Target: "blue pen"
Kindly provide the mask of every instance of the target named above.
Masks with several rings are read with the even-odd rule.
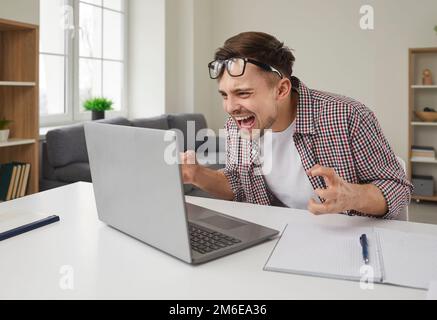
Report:
[[[360,238],[360,243],[362,247],[362,251],[363,261],[367,264],[369,263],[369,259],[368,246],[367,238],[366,234],[362,234]]]
[[[50,224],[53,223],[60,221],[60,220],[59,216],[53,215],[55,216],[50,216],[46,218],[36,221],[30,223],[2,233],[0,233],[0,241],[2,241],[13,237],[33,230]]]

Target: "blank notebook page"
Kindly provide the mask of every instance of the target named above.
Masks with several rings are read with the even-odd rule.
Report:
[[[360,268],[364,265],[361,246],[359,239],[364,232],[368,237],[370,266],[374,267],[374,281],[377,282],[381,281],[381,271],[374,233],[372,228],[347,228],[306,224],[289,224],[283,233],[265,267],[266,270],[301,274],[343,279],[356,280],[361,280]]]
[[[384,282],[403,286],[425,289],[428,289],[431,281],[437,281],[437,236],[431,236],[404,232],[386,229],[374,228],[380,237],[381,249],[385,272],[385,277]]]

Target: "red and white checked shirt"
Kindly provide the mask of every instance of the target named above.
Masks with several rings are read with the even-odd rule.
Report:
[[[299,100],[297,108],[296,129],[293,139],[300,156],[304,170],[307,171],[317,164],[325,167],[334,168],[337,174],[349,183],[360,184],[374,184],[381,190],[387,202],[389,212],[382,218],[389,219],[394,218],[409,204],[413,188],[386,139],[373,112],[364,105],[350,98],[307,88],[299,79],[292,77],[293,87],[298,88]],[[240,137],[238,126],[230,116],[225,126],[227,137],[226,149],[227,157],[226,166],[223,171],[229,182],[234,194],[234,201],[247,202],[262,205],[282,205],[269,189],[263,176],[259,159],[259,141],[250,141]],[[325,188],[323,177],[308,177],[314,189]],[[355,211],[347,211],[348,215],[365,215]]]

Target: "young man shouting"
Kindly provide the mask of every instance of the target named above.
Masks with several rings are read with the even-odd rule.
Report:
[[[238,201],[264,205],[279,205],[300,209],[307,209],[314,214],[345,213],[371,216],[390,219],[396,217],[410,202],[412,187],[389,145],[373,113],[361,103],[346,97],[309,89],[297,78],[291,75],[295,59],[291,51],[273,36],[258,32],[246,32],[228,39],[215,55],[215,60],[208,65],[211,79],[218,79],[219,92],[223,99],[223,108],[230,116],[225,126],[227,134],[227,161],[225,170],[215,171],[196,164],[194,152],[184,153],[182,168],[184,183],[190,183],[221,199]],[[262,141],[267,130],[271,130],[271,140]],[[258,160],[263,150],[265,162],[260,164]],[[255,140],[261,135],[261,143]]]

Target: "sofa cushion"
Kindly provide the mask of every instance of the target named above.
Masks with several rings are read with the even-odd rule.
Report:
[[[51,166],[56,167],[63,167],[69,164],[79,162],[89,162],[83,124],[79,124],[49,131],[46,136],[48,157]],[[131,126],[131,122],[125,118],[119,117],[117,118],[100,120],[95,122],[102,123]]]
[[[54,168],[50,165],[47,150],[47,144],[45,141],[41,141],[43,142],[40,142],[40,155],[41,159],[40,168],[40,174],[42,179],[55,180],[56,180],[55,171],[54,173]]]
[[[184,184],[184,186],[183,184],[184,194],[189,194],[187,193],[191,192],[194,187],[193,185],[189,184]]]
[[[73,183],[81,181],[91,182],[91,175],[89,163],[85,162],[79,162],[77,163],[69,164],[69,165],[55,169],[56,178],[60,181],[68,183]]]
[[[127,119],[123,117],[117,117],[109,119],[104,119],[96,121],[95,122],[99,123],[120,125],[127,126],[132,126],[132,122]]]
[[[196,187],[194,187],[188,192],[186,192],[186,195],[189,196],[197,197],[212,198],[214,199],[215,197],[212,195]]]
[[[175,129],[179,130],[183,133],[184,139],[184,151],[188,151],[188,143],[187,138],[194,139],[197,137],[188,137],[187,129],[187,125],[188,121],[192,122],[192,126],[194,123],[194,134],[197,135],[198,131],[202,129],[207,129],[207,123],[205,118],[203,114],[189,113],[182,113],[180,114],[172,114],[168,115],[168,119],[169,129]],[[206,138],[202,141],[195,141],[194,146],[196,151],[206,140]]]
[[[49,131],[46,136],[48,157],[51,166],[55,167],[62,167],[74,162],[88,162],[88,157],[83,124],[79,124]]]
[[[68,183],[62,182],[58,180],[54,180],[40,179],[39,184],[39,188],[40,192],[46,191],[52,189],[68,185]]]
[[[168,130],[169,129],[168,122],[168,116],[166,115],[156,117],[136,119],[131,121],[133,126],[154,129]]]

